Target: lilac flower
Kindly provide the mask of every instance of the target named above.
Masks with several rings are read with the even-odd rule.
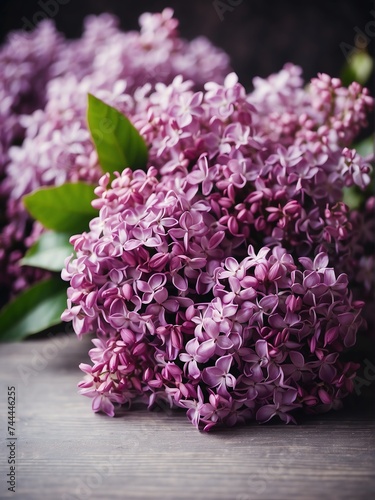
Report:
[[[243,359],[249,366],[251,374],[255,379],[261,380],[263,378],[263,368],[269,367],[271,362],[269,354],[268,343],[264,340],[257,340],[255,344],[255,351],[248,348],[244,348],[241,353]]]
[[[189,400],[181,401],[180,404],[183,407],[188,409],[187,414],[188,418],[197,429],[199,426],[201,416],[204,405],[203,396],[201,388],[198,385],[197,392],[198,396],[198,400]]]
[[[256,415],[256,419],[262,422],[266,422],[276,415],[283,421],[287,423],[294,421],[294,417],[287,412],[294,408],[298,408],[299,405],[294,402],[297,396],[297,391],[292,389],[284,391],[279,391],[275,390],[273,398],[273,403],[264,405],[257,411]]]
[[[210,388],[217,387],[218,394],[220,394],[222,388],[230,387],[234,388],[236,383],[235,377],[230,373],[230,369],[232,362],[232,356],[228,355],[227,356],[223,356],[217,359],[214,367],[209,367],[205,369],[202,375],[202,379]]]

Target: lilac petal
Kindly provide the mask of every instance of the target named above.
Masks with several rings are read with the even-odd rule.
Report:
[[[181,239],[185,236],[186,232],[184,229],[179,229],[175,228],[177,229],[172,229],[169,231],[169,235],[174,239]]]
[[[335,327],[331,327],[330,329],[326,331],[324,338],[324,348],[327,344],[331,344],[332,343],[338,338],[339,334],[339,329],[336,325]]]
[[[148,238],[147,241],[144,242],[144,245],[148,247],[155,248],[159,247],[161,243],[161,240],[158,234],[154,237]]]
[[[149,281],[149,286],[152,288],[150,289],[155,289],[161,287],[162,285],[163,287],[166,282],[166,277],[165,275],[160,273],[153,274]]]
[[[193,185],[201,183],[204,179],[205,177],[204,173],[200,170],[195,170],[191,172],[190,172],[187,178],[187,181],[191,184]]]
[[[215,363],[218,369],[219,368],[220,369],[222,373],[228,373],[230,369],[233,359],[232,355],[227,355],[219,358]]]
[[[190,260],[189,265],[192,269],[201,269],[206,266],[207,262],[207,259],[205,258],[194,258]]]
[[[166,227],[172,227],[178,223],[178,222],[175,218],[171,217],[166,217],[162,219],[162,225]]]
[[[210,239],[208,243],[208,247],[209,249],[213,249],[215,248],[221,243],[225,236],[225,232],[223,231],[219,231],[213,235]]]
[[[92,404],[92,408],[94,412],[98,412],[101,411],[102,397],[100,394],[93,399]]]
[[[310,258],[304,257],[300,257],[298,260],[303,266],[306,270],[313,270],[313,264]]]
[[[280,367],[273,363],[270,363],[267,368],[268,373],[267,382],[271,382],[276,380],[276,379],[280,377],[282,371]],[[282,385],[280,381],[280,386]]]
[[[255,387],[254,385],[253,387],[249,387],[246,394],[248,400],[252,401],[258,397],[258,392]]]
[[[198,347],[200,346],[199,342],[197,338],[195,338],[190,340],[186,343],[185,348],[186,352],[189,353],[190,356],[194,356]],[[183,355],[182,353],[181,356]]]
[[[220,324],[216,322],[210,318],[205,318],[203,321],[203,326],[205,331],[211,338],[215,339],[219,335],[220,329]]]
[[[241,308],[237,313],[235,318],[237,322],[241,323],[245,323],[249,321],[249,320],[253,314],[254,308],[253,310],[254,306],[252,303],[250,308],[249,303],[244,303]]]
[[[241,350],[241,355],[243,360],[250,363],[257,363],[259,360],[259,355],[255,353],[256,352],[249,348],[244,348],[242,349]]]
[[[269,323],[272,328],[276,328],[281,329],[286,327],[286,324],[283,318],[278,314],[273,314],[268,317]]]
[[[238,305],[234,304],[230,305],[228,305],[224,306],[223,310],[225,314],[225,317],[230,317],[234,316],[238,308]]]
[[[210,387],[214,387],[218,385],[222,382],[223,373],[222,370],[216,367],[208,367],[203,370],[202,374],[202,378],[205,383]]]
[[[337,352],[330,352],[332,353],[327,355],[329,356],[326,356],[326,362],[330,364],[335,363],[339,355],[339,353]]]
[[[152,292],[152,288],[150,287],[149,283],[139,280],[137,283],[137,288],[142,292],[146,293],[150,293]]]
[[[281,265],[277,262],[276,263],[272,265],[268,273],[268,279],[274,281],[272,280],[276,280],[282,276],[282,269]]]
[[[197,362],[195,361],[191,361],[188,366],[188,372],[190,377],[194,379],[199,379],[201,375],[201,373],[197,365]]]
[[[262,298],[259,302],[259,306],[266,311],[270,311],[271,310],[276,306],[278,302],[278,298],[274,295],[270,295]]]
[[[338,319],[341,325],[348,326],[352,324],[354,320],[354,314],[349,312],[345,312],[347,313],[342,313],[338,315]]]
[[[238,294],[239,293],[241,289],[241,285],[239,280],[236,277],[230,276],[228,279],[229,284],[230,288],[234,293],[234,294]]]
[[[232,348],[234,344],[233,343],[227,336],[223,335],[219,335],[217,338],[216,343],[218,347],[222,349],[227,350]]]
[[[304,294],[305,290],[303,286],[302,285],[297,283],[293,283],[291,287],[292,291],[297,294]]]
[[[172,279],[173,285],[180,291],[186,291],[188,287],[188,285],[186,279],[181,276],[177,273],[175,274],[173,274]]]
[[[80,363],[79,366],[80,370],[81,370],[86,373],[91,375],[92,373],[92,366],[85,363]]]
[[[154,297],[154,298],[157,303],[162,304],[168,300],[168,292],[166,288],[162,288],[155,292]]]
[[[274,405],[265,405],[259,409],[256,414],[256,420],[263,423],[269,421],[272,417],[276,415],[276,410]]]
[[[326,292],[328,288],[327,285],[323,283],[313,287],[312,290],[312,291],[316,297],[320,297],[321,296]]]
[[[295,400],[297,396],[297,390],[293,389],[288,389],[282,393],[282,403],[285,405],[291,405]]]
[[[351,347],[355,344],[356,340],[356,329],[354,328],[349,328],[349,329],[346,335],[345,334],[344,343],[345,347]]]
[[[179,309],[179,302],[175,299],[169,299],[165,301],[164,300],[163,305],[167,311],[172,312],[177,312]]]
[[[318,391],[319,398],[320,398],[323,404],[329,404],[332,402],[332,398],[331,397],[324,389],[320,388]]]
[[[254,273],[256,278],[260,281],[262,282],[266,279],[268,271],[267,266],[264,264],[261,263],[256,265]]]
[[[341,289],[339,290],[344,290],[348,285],[348,276],[345,274],[340,274],[337,279],[335,286],[336,290]]]
[[[327,267],[329,263],[329,258],[327,254],[323,252],[321,252],[315,257],[314,262],[314,266],[316,270],[322,269]]]
[[[320,282],[320,278],[318,274],[314,271],[313,271],[310,273],[304,278],[303,283],[306,288],[311,288],[319,284]]]
[[[295,418],[291,415],[287,413],[285,413],[279,412],[278,415],[282,421],[283,421],[287,424],[291,422],[293,423],[297,423],[296,422]],[[288,408],[285,408],[284,411],[288,411]]]
[[[214,340],[212,339],[208,339],[210,340],[205,341],[197,347],[196,351],[196,355],[195,357],[198,362],[203,363],[207,362],[213,355],[216,349],[216,345]]]
[[[252,378],[257,381],[263,380],[264,378],[263,372],[262,368],[258,362],[251,367]]]
[[[253,288],[248,288],[244,290],[240,293],[240,295],[242,300],[251,300],[255,298],[257,294],[256,290]]]
[[[245,276],[241,281],[241,286],[244,288],[256,288],[258,285],[259,284],[257,279],[255,277],[249,276]]]
[[[142,245],[142,241],[135,239],[129,239],[124,245],[124,250],[129,251],[137,248]]]
[[[289,354],[291,360],[293,364],[294,365],[298,368],[300,369],[304,366],[305,362],[304,357],[300,352],[296,351],[291,351]]]
[[[267,358],[267,360],[269,356],[268,351],[268,345],[266,341],[264,340],[258,340],[255,345],[255,349],[257,354],[258,354],[259,358]]]
[[[235,388],[237,381],[235,377],[230,373],[226,375],[225,378],[226,385],[229,387]]]
[[[81,310],[81,306],[74,306],[69,309],[67,309],[62,313],[61,318],[62,321],[66,321],[68,322],[78,315]]]
[[[272,392],[271,386],[267,384],[269,383],[267,382],[263,383],[257,383],[256,386],[255,386],[258,393],[259,398],[262,399],[269,397]]]
[[[323,381],[330,384],[335,377],[337,372],[334,366],[328,364],[324,364],[320,367],[319,372],[319,376]]]

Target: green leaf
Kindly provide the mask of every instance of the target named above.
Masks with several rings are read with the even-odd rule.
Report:
[[[375,136],[371,136],[354,145],[354,147],[360,155],[365,157],[371,154],[375,154],[374,153]]]
[[[363,85],[367,82],[371,74],[373,67],[373,58],[365,51],[354,50],[350,56],[349,54],[348,60],[346,64],[343,68],[341,75],[341,79],[343,84],[347,86],[354,81],[355,81]]]
[[[0,312],[0,341],[19,341],[30,335],[43,331],[52,326],[59,324],[61,321],[61,314],[66,309],[67,295],[67,284],[58,277],[52,279],[40,282],[26,290],[5,306]]]
[[[70,233],[62,233],[51,231],[42,234],[38,240],[28,249],[25,255],[20,261],[21,265],[25,265],[53,271],[61,271],[64,266],[64,262],[66,258],[73,253],[73,246],[69,243]]]
[[[360,208],[363,202],[364,196],[363,192],[362,192],[355,186],[348,187],[350,188],[345,187],[343,191],[343,200],[344,202],[350,209],[355,210]]]
[[[94,198],[94,187],[82,182],[77,183],[67,183],[58,187],[43,187],[24,197],[23,200],[26,207],[33,218],[41,222],[45,228],[54,230],[60,232],[66,232],[71,234],[80,233],[88,229],[88,226],[91,219],[98,215],[98,211],[91,206],[91,202]]]
[[[128,118],[118,111],[92,95],[88,93],[88,110],[87,117],[89,129],[98,154],[100,164],[103,170],[112,174],[116,171],[120,172],[125,168],[129,167],[133,169],[146,169],[148,158],[148,152],[146,144],[144,140]]]

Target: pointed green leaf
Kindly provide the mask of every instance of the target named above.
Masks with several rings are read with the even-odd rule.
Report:
[[[0,312],[0,341],[19,341],[28,336],[42,331],[61,322],[61,315],[66,307],[67,295],[67,284],[58,277],[52,279],[40,282],[26,290],[5,306]]]
[[[64,266],[64,262],[67,257],[73,253],[73,246],[69,243],[70,233],[62,233],[51,231],[42,234],[38,240],[28,249],[25,255],[20,262],[20,264],[58,272],[62,270]]]
[[[41,222],[45,228],[54,230],[60,232],[66,232],[71,234],[80,233],[88,229],[88,226],[91,219],[98,215],[98,211],[91,206],[91,201],[95,198],[94,187],[82,182],[77,183],[67,183],[58,187],[43,187],[26,196],[23,198],[25,206],[33,218]]]
[[[116,171],[120,172],[127,167],[134,169],[146,169],[148,158],[148,151],[144,140],[128,118],[114,108],[106,104],[99,99],[90,94],[88,96],[88,111],[87,116],[89,129],[98,154],[100,164],[104,172],[108,172],[112,174]]]

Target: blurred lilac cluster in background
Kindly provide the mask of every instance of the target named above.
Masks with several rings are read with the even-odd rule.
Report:
[[[86,123],[87,93],[91,92],[118,104],[126,112],[132,97],[121,95],[126,91],[131,96],[136,88],[145,84],[159,82],[170,83],[177,74],[192,80],[198,89],[208,80],[222,82],[229,67],[229,57],[203,37],[188,42],[181,39],[177,33],[178,22],[169,8],[158,14],[143,14],[140,19],[140,32],[122,32],[118,27],[118,19],[108,14],[87,17],[81,39],[67,40],[57,32],[52,21],[43,21],[32,33],[18,32],[11,33],[0,51],[0,114],[2,126],[0,132],[0,175],[2,179],[0,189],[6,217],[1,221],[0,244],[0,268],[5,298],[8,290],[15,294],[40,277],[40,271],[20,269],[18,262],[25,250],[38,233],[38,228],[33,226],[22,204],[22,196],[43,185],[60,185],[67,181],[84,180],[91,181],[98,180],[100,173]],[[121,103],[124,98],[130,101]]]

